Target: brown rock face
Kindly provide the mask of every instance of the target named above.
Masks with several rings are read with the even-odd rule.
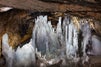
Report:
[[[95,19],[99,19],[100,21],[101,13],[101,4],[100,6],[101,1],[99,0],[25,0],[27,1],[23,0],[19,0],[21,1],[15,0],[5,0],[7,1],[3,0],[0,0],[1,7],[2,5],[7,6],[8,6],[16,8],[28,10],[33,11],[48,12],[67,12],[67,13],[79,16],[86,17],[94,17]]]
[[[4,33],[8,33],[9,37],[9,41],[10,47],[11,45],[14,49],[18,44],[20,44],[25,41],[29,38],[31,37],[32,30],[33,26],[33,22],[28,21],[30,18],[29,14],[28,16],[29,13],[27,11],[14,9],[15,10],[11,10],[7,12],[4,12],[0,13],[0,54],[1,52],[1,40],[2,36]]]

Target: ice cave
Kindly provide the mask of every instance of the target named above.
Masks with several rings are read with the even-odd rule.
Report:
[[[10,0],[6,0],[8,1],[1,0],[0,3],[0,67],[101,67],[101,12],[101,7],[100,3],[101,1],[93,0],[32,0],[28,0],[24,1],[24,0],[19,1],[15,0],[16,1]]]

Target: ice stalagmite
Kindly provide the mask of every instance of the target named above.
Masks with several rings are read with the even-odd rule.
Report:
[[[2,38],[2,52],[4,57],[5,57],[7,65],[7,67],[23,67],[21,66],[25,67],[34,66],[35,58],[34,48],[33,48],[32,44],[32,40],[30,40],[30,42],[21,47],[18,47],[15,52],[13,48],[12,50],[12,47],[9,46],[8,41],[8,35],[6,34],[4,34]]]
[[[45,23],[47,23],[47,21],[45,22],[43,21],[47,19],[47,18],[43,20],[44,17],[43,16],[37,17],[35,24],[34,31],[36,32],[32,35],[35,35],[35,40],[34,38],[36,46],[39,52],[40,50],[42,54],[45,54],[46,52],[45,48],[46,50],[46,42],[48,39],[47,40],[47,35],[45,34],[47,34],[46,30],[45,26],[46,27]]]
[[[20,67],[24,66],[25,67],[34,66],[35,60],[35,56],[34,49],[32,45],[32,40],[30,40],[30,42],[21,47],[18,47],[15,53],[15,66]]]
[[[64,46],[64,40],[62,28],[62,17],[59,17],[59,20],[57,25],[56,32],[58,39],[59,42],[61,46]]]
[[[14,56],[14,49],[13,51],[12,47],[9,46],[8,39],[8,35],[6,34],[4,34],[2,38],[2,53],[6,60],[6,63],[7,67],[13,67],[12,64],[13,66]]]
[[[97,55],[101,55],[100,46],[101,48],[101,41],[97,36],[91,35],[91,31],[90,26],[88,21],[84,19],[78,23],[77,24],[73,21],[72,20],[71,21],[72,17],[65,17],[63,21],[62,22],[62,17],[59,17],[58,23],[56,28],[52,26],[51,21],[48,21],[47,16],[38,16],[35,20],[35,27],[34,25],[32,33],[33,31],[32,37],[29,43],[24,44],[22,47],[18,47],[15,51],[9,46],[8,39],[8,35],[6,34],[3,35],[2,40],[2,52],[6,60],[7,64],[8,67],[27,67],[34,66],[37,60],[40,61],[39,66],[45,66],[54,64],[59,61],[62,60],[65,65],[68,65],[69,60],[74,62],[83,61],[83,62],[88,61],[88,57],[86,53],[86,48],[90,43],[90,42],[92,43],[92,47],[93,49],[89,52],[87,53],[90,54]],[[36,57],[38,58],[36,61]],[[82,54],[83,51],[83,56]],[[79,26],[81,27],[78,27]]]
[[[62,32],[61,24],[62,20],[61,22],[62,17],[59,17],[59,21],[58,22],[56,31],[58,36],[61,36]]]
[[[83,37],[83,51],[84,55],[86,55],[85,51],[87,43],[88,45],[91,38],[91,31],[90,26],[88,22],[89,21],[84,20],[84,24],[82,25],[82,29],[83,35],[82,33]]]
[[[99,37],[95,35],[93,35],[91,39],[92,41],[92,49],[87,52],[88,54],[97,56],[100,55],[101,57],[101,41]]]
[[[65,33],[66,31],[65,35],[66,47],[66,54],[68,59],[73,59],[77,57],[76,54],[77,49],[78,51],[78,33],[77,29],[74,25],[72,21],[70,21],[69,24],[68,24],[64,27],[66,28],[65,31],[66,29]],[[74,30],[74,28],[75,28],[75,29]]]
[[[65,32],[66,30],[65,31],[67,25],[67,31],[68,29],[68,25],[70,22],[69,16],[68,18],[66,15],[63,21],[62,30],[63,28],[63,34],[65,38]],[[67,32],[68,34],[68,31]]]
[[[40,51],[42,55],[47,55],[45,56],[49,59],[50,58],[55,58],[57,55],[58,57],[57,52],[58,54],[57,49],[59,49],[60,46],[56,32],[55,32],[53,27],[52,26],[50,21],[47,21],[47,16],[40,16],[38,17],[37,18],[35,21],[34,34],[32,35],[35,35],[35,43],[36,47],[38,50],[39,51]]]
[[[66,51],[67,55],[67,56],[72,57],[73,52],[74,54],[73,49],[73,43],[72,45],[73,41],[73,33],[72,24],[69,24],[69,25],[68,29],[69,27],[67,37],[68,37],[66,47],[67,53]]]
[[[80,22],[80,31],[81,29],[83,39],[82,44],[82,48],[83,56],[82,57],[83,63],[88,61],[89,59],[88,55],[87,57],[86,49],[87,45],[89,45],[91,41],[91,31],[89,23],[86,19],[82,19]]]
[[[73,28],[73,45],[75,49],[76,52],[78,49],[78,32],[79,34],[77,27],[75,25]]]

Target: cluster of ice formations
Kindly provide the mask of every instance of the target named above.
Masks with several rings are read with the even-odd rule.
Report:
[[[90,44],[89,42],[91,41],[94,47],[93,46],[93,51],[91,52],[87,52],[90,54],[94,54],[94,49],[95,51],[98,55],[101,51],[95,49],[100,46],[99,45],[99,44],[101,44],[101,40],[100,42],[96,37],[92,37],[91,33],[91,29],[89,24],[88,21],[83,19],[83,20],[78,22],[80,27],[79,26],[79,30],[77,27],[71,19],[72,18],[66,17],[64,19],[62,23],[62,17],[59,17],[59,20],[56,28],[53,27],[51,23],[52,22],[47,20],[47,16],[38,16],[36,20],[35,18],[35,25],[33,29],[32,39],[31,39],[29,43],[26,44],[22,47],[18,47],[16,51],[13,50],[12,47],[9,46],[8,39],[8,35],[6,34],[3,35],[2,40],[2,46],[3,44],[2,48],[3,50],[2,52],[4,56],[6,59],[6,60],[8,67],[12,67],[13,65],[14,64],[19,67],[20,66],[25,66],[23,67],[27,66],[32,65],[34,64],[36,60],[35,57],[35,53],[41,58],[43,58],[41,59],[48,62],[45,62],[50,64],[55,63],[53,62],[58,61],[65,56],[66,58],[71,60],[75,62],[78,62],[80,58],[77,53],[78,52],[78,48],[82,48],[83,56],[83,62],[88,61],[88,57],[86,53],[86,46]],[[81,47],[78,47],[79,43],[79,34],[81,30],[83,39],[81,41]],[[95,46],[96,42],[98,44],[98,46]],[[55,59],[55,61],[51,60],[54,59]]]

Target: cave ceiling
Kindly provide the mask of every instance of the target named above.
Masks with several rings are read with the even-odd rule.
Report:
[[[19,0],[21,1],[15,0],[5,0],[7,1],[3,0],[0,0],[0,7],[5,6],[7,6],[20,9],[28,10],[33,11],[48,12],[60,12],[65,13],[63,12],[78,16],[83,17],[90,17],[94,18],[98,20],[101,20],[100,18],[101,16],[101,7],[100,3],[101,1],[99,0]]]

